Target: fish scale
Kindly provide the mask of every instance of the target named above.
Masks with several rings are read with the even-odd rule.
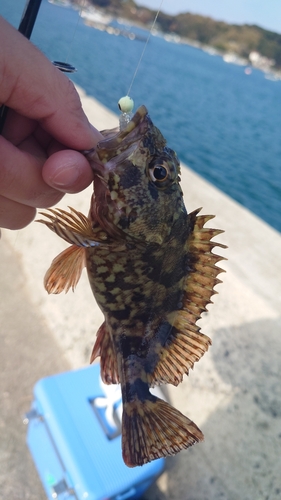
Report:
[[[123,406],[122,431],[122,452],[125,463],[131,467],[176,453],[203,439],[203,434],[195,423],[170,405],[150,393],[149,388],[160,383],[177,385],[209,348],[211,341],[196,324],[215,292],[213,287],[221,281],[216,276],[222,271],[216,264],[224,258],[211,252],[215,246],[225,247],[210,240],[222,231],[203,227],[213,216],[199,215],[200,209],[188,214],[185,207],[180,182],[180,168],[176,153],[166,146],[166,142],[160,131],[153,124],[145,107],[141,106],[129,122],[121,131],[115,130],[103,131],[104,138],[95,149],[85,153],[92,166],[94,175],[94,189],[88,218],[73,209],[68,212],[57,209],[44,214],[48,220],[42,220],[50,229],[70,243],[71,247],[55,258],[45,277],[45,287],[50,294],[76,287],[83,267],[86,266],[91,287],[96,300],[104,315],[104,322],[98,331],[90,362],[100,355],[102,380],[106,383],[121,383]]]

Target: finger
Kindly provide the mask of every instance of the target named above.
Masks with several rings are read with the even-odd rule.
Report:
[[[0,101],[25,116],[40,122],[44,128],[62,143],[71,148],[81,150],[94,147],[101,137],[100,133],[90,125],[82,109],[79,97],[71,81],[50,62],[41,52],[4,20],[0,17]]]
[[[92,170],[88,162],[84,156],[76,151],[68,150],[62,150],[64,151],[59,151],[51,155],[51,157],[46,160],[42,170],[42,175],[45,182],[52,187],[60,191],[71,193],[76,193],[86,188],[93,180],[93,175]]]
[[[48,207],[54,205],[62,198],[62,194],[45,183],[42,177],[42,167],[46,158],[35,157],[31,154],[25,151],[21,151],[10,143],[0,136],[1,165],[0,172],[0,195],[1,195],[14,201],[20,203],[33,207]]]
[[[38,126],[38,122],[37,122],[18,113],[12,109],[9,109],[6,119],[4,128],[2,134],[8,141],[15,145],[19,145],[25,138],[30,136],[35,130]]]
[[[26,226],[33,221],[36,214],[36,209],[16,202],[6,198],[0,195],[0,227],[14,230],[21,229]]]

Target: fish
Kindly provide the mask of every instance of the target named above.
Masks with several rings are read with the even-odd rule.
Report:
[[[156,459],[173,455],[203,440],[203,434],[195,423],[165,401],[152,394],[149,389],[160,384],[178,385],[209,348],[212,339],[202,333],[197,323],[214,293],[214,286],[221,282],[217,277],[223,270],[216,265],[223,257],[212,252],[215,246],[225,249],[225,245],[211,241],[214,237],[224,231],[203,227],[213,216],[199,214],[201,208],[187,214],[180,184],[180,165],[176,153],[166,145],[166,141],[159,129],[153,124],[146,108],[143,104],[137,110],[131,120],[123,130],[113,129],[101,132],[104,137],[95,148],[85,153],[92,166],[94,175],[93,190],[88,217],[75,210],[49,209],[39,221],[71,245],[54,259],[43,281],[48,293],[60,293],[76,287],[84,267],[86,267],[91,288],[97,303],[104,315],[104,321],[98,330],[90,362],[100,357],[101,377],[106,384],[121,384],[123,408],[122,425],[122,453],[125,464],[129,467],[139,466]]]

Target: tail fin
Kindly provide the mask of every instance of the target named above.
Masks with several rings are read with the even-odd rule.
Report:
[[[135,400],[131,402],[125,402],[123,410],[122,433],[122,448],[123,460],[128,467],[132,467],[142,465],[155,459],[175,454],[182,450],[191,446],[197,442],[201,441],[205,438],[199,428],[189,419],[166,402],[154,396],[150,395],[151,397],[143,402],[139,400]]]

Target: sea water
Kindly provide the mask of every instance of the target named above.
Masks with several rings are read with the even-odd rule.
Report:
[[[154,122],[161,130],[171,148],[175,149],[181,160],[198,173],[281,232],[281,81],[269,81],[262,72],[254,69],[250,75],[245,74],[244,67],[225,63],[220,56],[213,56],[199,49],[190,46],[167,42],[162,36],[152,36],[149,42],[131,91],[131,96],[137,105],[145,104]],[[52,60],[66,61],[76,66],[79,71],[70,78],[112,110],[118,113],[117,102],[127,92],[144,46],[144,42],[102,32],[84,25],[77,10],[57,6],[43,0],[31,40]],[[0,13],[17,27],[25,4],[24,0],[0,0]],[[149,33],[127,24],[124,28],[143,36]]]

